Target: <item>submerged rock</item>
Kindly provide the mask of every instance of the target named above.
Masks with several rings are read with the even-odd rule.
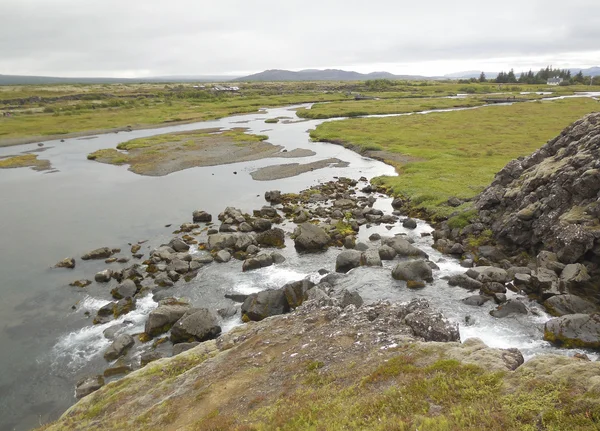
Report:
[[[110,257],[114,254],[112,249],[111,249],[107,247],[103,247],[91,251],[85,254],[80,258],[83,260],[90,260],[105,259]]]

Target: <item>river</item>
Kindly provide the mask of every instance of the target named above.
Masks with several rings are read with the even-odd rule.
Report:
[[[310,142],[308,130],[327,120],[298,121],[293,106],[206,122],[56,141],[0,149],[0,156],[38,150],[41,159],[48,159],[56,170],[52,172],[37,172],[30,169],[0,170],[0,233],[3,243],[0,253],[0,409],[0,429],[23,431],[55,419],[74,402],[74,384],[80,377],[101,372],[107,365],[101,355],[109,343],[101,333],[108,325],[92,326],[86,311],[93,313],[110,299],[110,287],[93,284],[84,290],[67,284],[81,278],[93,279],[94,274],[107,266],[102,262],[79,262],[74,270],[51,269],[55,263],[66,256],[80,257],[85,252],[102,246],[119,247],[128,256],[129,243],[148,240],[141,250],[145,253],[173,237],[173,227],[190,220],[193,210],[202,209],[216,215],[227,206],[234,206],[248,213],[263,206],[265,191],[274,189],[295,192],[340,176],[355,178],[396,174],[392,167],[332,144]],[[390,275],[391,262],[384,263],[384,269],[357,268],[347,282],[348,287],[358,289],[365,300],[425,298],[460,325],[461,339],[477,336],[493,347],[518,347],[527,358],[542,352],[555,350],[542,340],[542,326],[549,317],[534,304],[530,315],[500,320],[489,317],[490,304],[477,308],[462,305],[459,300],[469,295],[465,290],[449,287],[441,277],[463,271],[457,261],[432,249],[432,238],[420,235],[433,229],[420,220],[417,229],[408,232],[399,224],[389,231],[384,226],[362,227],[358,238],[366,243],[371,232],[383,234],[407,233],[439,266],[434,283],[419,291],[400,289]],[[88,161],[86,155],[98,149],[115,147],[119,142],[165,133],[215,127],[228,128],[247,127],[250,133],[266,134],[270,143],[282,146],[289,151],[298,148],[312,149],[317,155],[289,160],[272,158],[226,165],[188,169],[162,177],[146,177],[129,172],[127,168]],[[250,293],[316,274],[322,268],[333,270],[339,249],[333,249],[315,256],[297,255],[289,238],[283,264],[242,274],[240,261],[205,266],[192,283],[174,288],[173,294],[188,297],[194,305],[215,308],[231,304],[222,295],[231,291]],[[335,157],[348,163],[347,167],[326,168],[275,181],[253,181],[249,173],[261,167],[292,162],[306,163]],[[131,334],[142,330],[146,315],[157,305],[148,297],[139,301],[137,310],[120,319],[130,321],[127,331]],[[389,213],[392,209],[388,198],[380,197],[374,206]],[[265,118],[291,117],[296,121],[265,124]],[[223,323],[226,328],[240,323],[237,319]]]

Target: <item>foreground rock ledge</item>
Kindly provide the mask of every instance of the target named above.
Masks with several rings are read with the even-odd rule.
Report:
[[[326,429],[389,429],[400,424],[408,429],[444,423],[448,429],[536,429],[542,414],[547,429],[570,429],[569,424],[577,423],[580,429],[594,429],[600,419],[600,364],[561,356],[539,356],[523,365],[519,351],[488,348],[478,339],[446,343],[420,341],[406,323],[406,316],[414,313],[413,306],[383,303],[355,308],[352,304],[344,309],[333,306],[320,307],[310,300],[292,313],[240,326],[214,340],[207,341],[172,358],[158,360],[116,382],[112,382],[82,399],[54,423],[43,426],[39,430],[129,430],[150,429],[189,430],[212,429],[299,429],[296,424],[321,425]],[[487,413],[472,416],[475,411]]]

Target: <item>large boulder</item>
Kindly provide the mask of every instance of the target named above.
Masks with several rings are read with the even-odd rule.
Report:
[[[490,311],[490,315],[497,318],[503,318],[512,315],[527,314],[528,312],[526,306],[521,302],[514,299],[510,299],[506,303],[499,306],[494,310]]]
[[[111,257],[113,254],[113,250],[107,247],[103,247],[91,251],[85,254],[80,258],[83,260],[90,260],[105,259]]]
[[[122,334],[117,336],[113,342],[104,353],[104,358],[108,361],[112,361],[125,354],[129,348],[131,348],[135,343],[135,342],[132,336],[128,334]]]
[[[180,304],[160,305],[155,310],[151,311],[145,324],[145,330],[144,332],[150,336],[156,336],[166,332],[171,328],[173,324],[179,320],[190,308],[189,304],[179,303]]]
[[[600,314],[571,314],[549,320],[545,325],[544,332],[544,339],[562,347],[569,348],[591,348],[596,349],[600,348]]]
[[[562,290],[572,291],[586,282],[590,280],[590,277],[587,270],[585,266],[579,263],[574,264],[569,264],[565,266],[561,273],[560,278],[560,286]]]
[[[501,268],[490,266],[480,266],[478,267],[474,267],[469,269],[466,274],[471,277],[477,280],[482,282],[489,281],[495,282],[504,283],[508,281],[508,275],[507,271]]]
[[[309,280],[305,279],[285,284],[280,290],[284,293],[286,300],[290,308],[294,309],[301,305],[307,298],[307,292],[315,286],[315,284]]]
[[[217,318],[212,312],[205,308],[198,309],[190,309],[174,324],[171,330],[171,341],[174,343],[198,341],[199,342],[214,338],[221,333],[221,328],[218,324]]]
[[[294,241],[296,249],[300,251],[312,252],[324,250],[330,242],[330,237],[321,227],[308,223],[301,223],[294,232]]]
[[[483,283],[474,279],[470,277],[466,274],[457,274],[452,276],[448,280],[448,284],[451,286],[456,286],[461,287],[468,290],[477,290],[482,288]]]
[[[121,299],[129,297],[133,297],[137,292],[137,287],[134,281],[129,279],[124,280],[124,281],[111,291],[111,295],[116,299]]]
[[[392,247],[396,252],[398,256],[403,257],[419,257],[428,258],[428,255],[423,251],[414,246],[406,239],[400,236],[398,236],[391,238],[382,238],[382,244]]]
[[[283,247],[285,243],[285,234],[283,230],[279,228],[268,228],[262,232],[258,233],[256,237],[256,241],[259,245],[269,247]]]
[[[269,266],[273,265],[274,261],[272,255],[266,254],[263,253],[255,257],[248,258],[243,262],[242,269],[244,272]]]
[[[382,245],[378,250],[379,255],[381,260],[392,260],[396,257],[397,253],[394,248],[393,248],[388,245]]]
[[[543,304],[548,312],[550,314],[554,316],[561,316],[571,314],[591,314],[598,311],[598,307],[593,303],[573,294],[562,294],[553,296],[546,300]]]
[[[362,253],[356,250],[345,250],[338,255],[336,259],[336,272],[345,273],[354,268],[360,266]]]
[[[197,210],[193,212],[193,220],[195,223],[204,222],[211,222],[212,220],[212,215],[209,213],[205,211],[199,210]]]
[[[378,249],[370,249],[365,251],[361,254],[360,264],[363,266],[369,266],[373,267],[382,266],[382,261]]]
[[[392,277],[397,280],[410,281],[424,281],[431,282],[433,281],[432,270],[425,260],[412,260],[398,263],[392,272]]]
[[[271,316],[287,313],[291,310],[283,290],[268,290],[249,295],[242,305],[241,309],[243,318],[246,320],[259,321]]]
[[[80,399],[96,391],[102,387],[105,383],[103,376],[99,375],[85,378],[79,381],[76,386],[76,398]]]

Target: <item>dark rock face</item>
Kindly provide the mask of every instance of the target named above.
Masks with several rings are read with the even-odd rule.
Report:
[[[283,290],[269,290],[249,295],[242,305],[241,309],[243,317],[249,320],[258,321],[265,319],[267,317],[282,314],[289,312],[290,307]]]
[[[592,348],[600,348],[600,314],[595,314],[591,315],[585,314],[572,314],[552,319],[545,324],[544,339],[560,346],[571,348],[583,347]]]
[[[329,235],[320,227],[308,223],[304,223],[299,225],[294,234],[294,240],[296,249],[309,252],[319,251],[326,248],[330,240]]]
[[[543,249],[555,252],[558,260],[564,264],[573,264],[589,257],[600,258],[600,230],[594,229],[600,210],[600,204],[597,199],[600,191],[600,112],[588,115],[569,126],[558,136],[527,158],[510,161],[496,176],[492,184],[474,201],[481,214],[485,211],[495,237],[507,250],[532,250],[537,252]]]

